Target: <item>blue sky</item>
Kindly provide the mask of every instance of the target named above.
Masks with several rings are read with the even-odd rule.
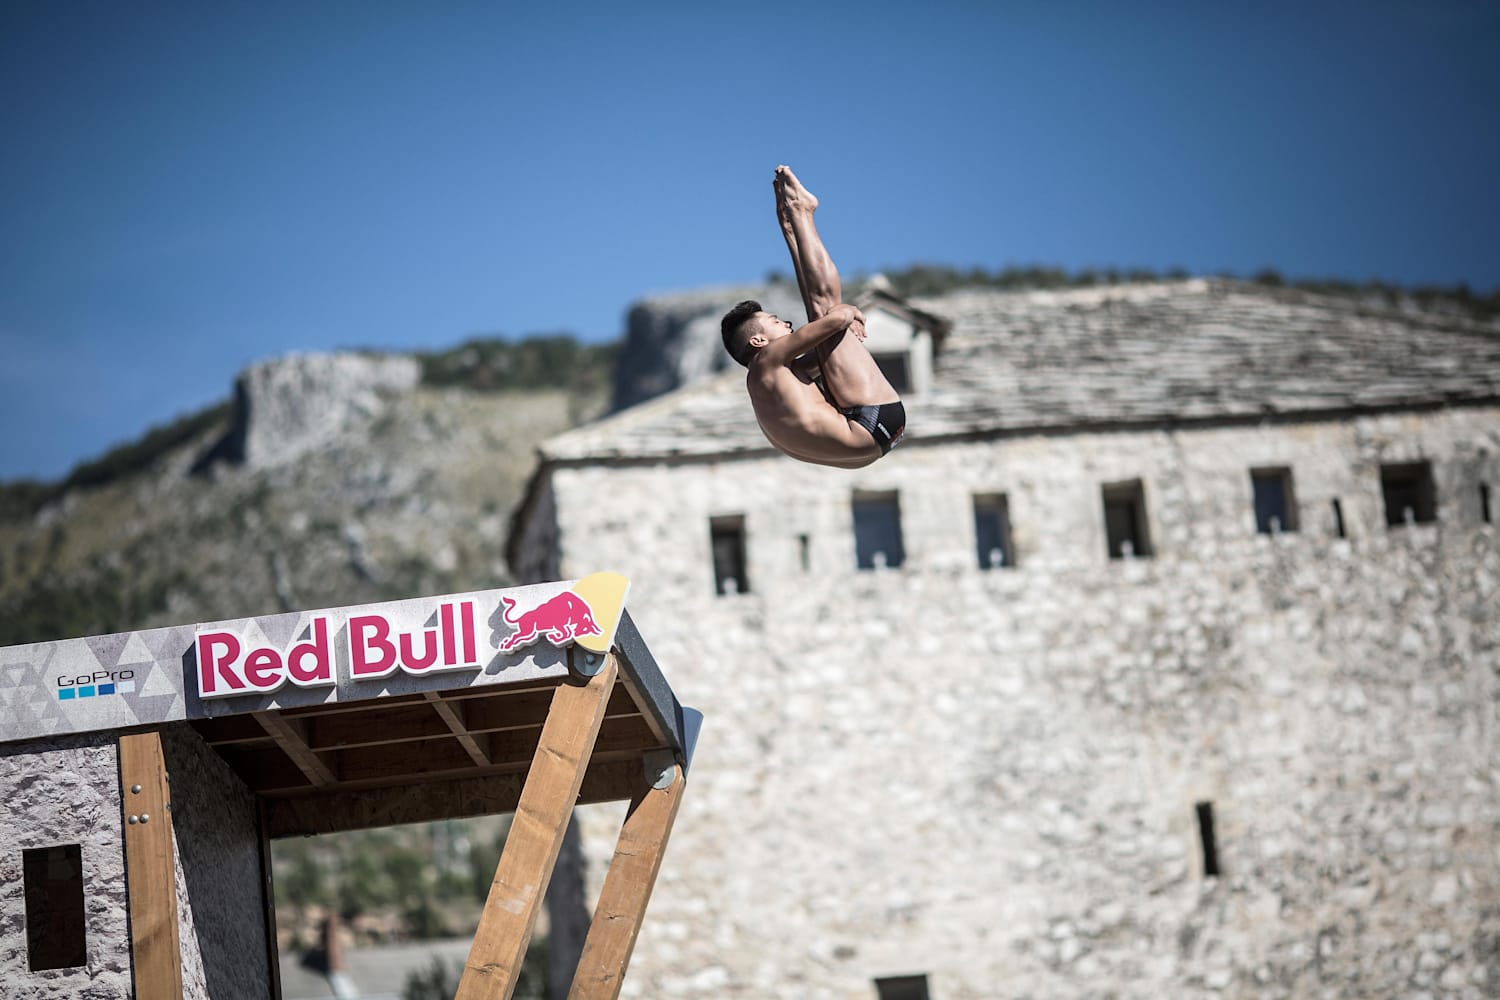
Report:
[[[476,335],[571,331],[590,341],[618,336],[630,301],[653,292],[758,279],[787,265],[772,215],[771,168],[787,161],[823,200],[819,223],[840,267],[852,274],[924,261],[995,268],[1020,263],[1247,273],[1272,266],[1291,276],[1500,286],[1500,4],[1471,2],[1129,3],[570,4],[311,2],[181,4],[8,0],[0,19],[0,478],[53,477],[150,427],[227,396],[235,373],[251,361],[295,350],[444,347]]]

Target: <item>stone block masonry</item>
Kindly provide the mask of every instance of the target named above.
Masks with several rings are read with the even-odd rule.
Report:
[[[72,1000],[79,997],[128,1000],[133,996],[116,742],[112,736],[95,735],[31,741],[0,746],[0,786],[6,793],[0,804],[0,981],[0,992],[9,1000]],[[32,971],[29,963],[23,854],[27,850],[77,844],[80,848],[84,902],[84,939],[87,961],[80,966]]]
[[[1478,406],[1294,423],[909,442],[876,465],[849,474],[772,458],[552,466],[543,509],[556,521],[522,536],[552,546],[566,577],[605,567],[631,575],[636,619],[679,690],[712,719],[624,996],[870,1000],[874,978],[924,972],[941,1000],[1077,997],[1486,997],[1500,995],[1500,530],[1479,515],[1479,482],[1500,483],[1500,409]],[[856,490],[897,495],[906,560],[900,569],[857,572],[850,502]],[[1153,558],[1108,559],[1101,485],[1140,479]],[[1432,523],[1387,527],[1379,475],[1382,464],[1430,461],[1438,504]],[[1300,530],[1274,535],[1256,533],[1250,469],[1290,468]],[[751,593],[715,596],[709,521],[742,514]],[[975,553],[973,497],[1006,495],[1017,566],[982,571]],[[1219,875],[1205,876],[1199,804],[1212,806]],[[584,826],[595,883],[613,843]],[[1332,500],[1339,499],[1347,537],[1336,534]]]
[[[135,996],[132,972],[116,733],[17,742],[0,746],[0,787],[5,790],[0,827],[5,833],[0,852],[0,993],[7,1000],[71,1000],[78,997],[129,1000]],[[261,911],[262,883],[255,809],[251,794],[188,726],[181,724],[165,729],[167,763],[172,779],[174,844],[184,997],[223,1000],[263,998],[270,994],[269,955]],[[85,963],[64,968],[32,970],[28,946],[26,888],[21,865],[25,851],[74,844],[81,846]]]

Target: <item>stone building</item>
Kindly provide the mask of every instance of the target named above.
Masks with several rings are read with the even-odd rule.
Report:
[[[624,995],[880,1000],[1045,997],[1500,997],[1500,513],[1500,325],[1378,303],[1221,281],[1196,281],[1052,292],[963,291],[921,301],[915,311],[876,301],[885,342],[931,355],[926,383],[909,389],[907,439],[887,458],[853,473],[801,465],[771,452],[754,423],[738,370],[712,376],[548,442],[510,539],[511,564],[527,579],[563,579],[606,568],[630,575],[641,628],[678,689],[711,719]],[[582,816],[590,881],[596,882],[610,842],[591,834],[608,816]]]

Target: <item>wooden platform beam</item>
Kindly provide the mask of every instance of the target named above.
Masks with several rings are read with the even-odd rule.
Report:
[[[512,813],[518,806],[525,773],[517,772],[402,783],[386,787],[337,791],[263,799],[269,838],[303,836],[390,825]],[[643,779],[639,752],[613,759],[602,759],[595,753],[579,790],[579,804],[629,800]]]
[[[493,763],[485,749],[481,747],[468,730],[463,716],[464,708],[461,703],[450,704],[444,701],[439,692],[426,692],[424,696],[461,744],[476,765],[483,767]]]
[[[274,710],[251,713],[278,746],[315,787],[323,788],[335,784],[337,777],[318,753],[314,752],[308,745],[305,732],[305,724],[298,720],[284,718]]]
[[[175,870],[175,853],[171,817],[167,805],[170,800],[164,756],[158,731],[121,735],[118,745],[127,888],[135,995],[140,1000],[181,1000],[182,980]]]
[[[662,790],[649,785],[655,776],[648,771],[644,777],[645,788],[635,795],[625,819],[568,996],[569,1000],[614,1000],[618,997],[682,797],[686,779],[680,765],[671,764],[669,786]]]
[[[616,656],[606,656],[604,667],[584,685],[564,684],[556,690],[454,1000],[505,1000],[513,993],[553,869],[617,675]]]

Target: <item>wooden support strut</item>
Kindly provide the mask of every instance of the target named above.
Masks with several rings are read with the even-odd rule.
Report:
[[[488,754],[468,731],[464,716],[465,708],[462,703],[450,704],[443,700],[439,692],[424,692],[424,697],[448,727],[474,763],[479,767],[489,766],[492,762]]]
[[[454,1000],[505,1000],[513,994],[539,912],[619,668],[614,655],[610,654],[601,670],[584,685],[564,684],[556,689]]]
[[[127,886],[135,992],[137,1000],[180,1000],[182,984],[173,834],[168,807],[169,793],[164,756],[158,731],[122,735],[118,741]]]
[[[284,718],[274,710],[251,713],[278,746],[315,787],[324,788],[334,784],[337,778],[326,762],[308,746],[305,731],[305,725],[301,720]]]
[[[618,997],[680,803],[686,780],[680,765],[672,763],[668,772],[672,783],[662,790],[652,786],[653,775],[648,767],[644,787],[633,799],[623,825],[568,996],[568,1000],[614,1000]]]

